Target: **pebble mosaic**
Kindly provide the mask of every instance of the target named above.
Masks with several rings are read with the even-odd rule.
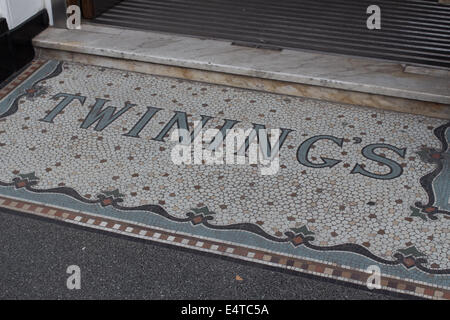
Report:
[[[186,244],[181,239],[178,245],[188,245],[190,237],[206,237],[202,232],[208,232],[207,241],[199,240],[192,247],[200,249],[212,241],[221,254],[243,257],[291,267],[297,262],[299,271],[306,270],[296,259],[315,260],[330,267],[313,267],[314,272],[324,276],[342,278],[334,267],[353,269],[345,280],[352,279],[352,272],[360,272],[366,265],[379,265],[390,280],[382,285],[388,289],[435,298],[445,298],[450,286],[450,150],[450,122],[446,120],[241,89],[57,61],[34,61],[32,65],[0,92],[0,195],[5,196],[3,204],[14,195],[24,201],[35,193],[45,199],[50,194],[91,206],[94,213],[117,209],[116,222],[109,227],[98,222],[99,226],[126,233],[143,236],[133,223],[155,228],[157,218],[172,224],[166,228],[165,239],[175,240],[177,231],[188,230]],[[274,175],[262,175],[258,164],[174,164],[170,153],[175,144],[168,135],[179,125],[193,131],[194,122],[206,120],[205,128],[220,129],[227,125],[248,130],[254,128],[281,129],[279,170]],[[97,224],[95,216],[76,219],[68,213],[62,218],[92,226]],[[236,246],[224,248],[225,234],[235,230],[238,238],[228,239]],[[65,201],[52,200],[40,200],[48,206],[64,207]],[[147,211],[156,217],[143,221],[134,211]],[[412,283],[425,283],[428,287],[417,292]],[[249,246],[267,254],[247,252]],[[275,247],[290,246],[285,253]],[[362,276],[353,276],[353,281],[362,282]],[[120,219],[129,221],[125,227]]]

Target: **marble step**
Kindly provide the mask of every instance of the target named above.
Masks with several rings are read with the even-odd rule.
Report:
[[[441,118],[450,119],[450,70],[418,66],[407,66],[389,61],[303,51],[284,50],[280,51],[245,47],[228,42],[153,32],[147,32],[88,24],[82,24],[82,30],[72,30],[49,28],[35,38],[33,42],[38,54],[41,58],[65,60],[146,73],[227,85],[238,87],[364,106]]]

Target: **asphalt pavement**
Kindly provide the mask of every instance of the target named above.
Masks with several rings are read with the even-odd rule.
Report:
[[[145,241],[48,220],[22,213],[17,213],[0,209],[0,299],[228,299],[390,299],[409,298],[386,292],[373,291],[303,275],[274,269],[258,265]],[[81,290],[69,290],[65,284],[69,276],[66,272],[69,265],[78,265],[81,271]]]

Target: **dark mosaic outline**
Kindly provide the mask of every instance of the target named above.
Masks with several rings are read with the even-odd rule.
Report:
[[[212,213],[207,207],[192,209],[186,213],[187,218],[178,218],[171,215],[162,207],[158,205],[147,205],[132,207],[125,207],[118,204],[124,200],[119,196],[110,195],[105,193],[97,195],[98,200],[90,200],[83,197],[74,189],[69,187],[62,187],[47,189],[37,189],[32,187],[38,183],[39,178],[35,177],[33,172],[32,177],[17,177],[13,179],[13,182],[7,183],[0,181],[0,186],[15,186],[16,189],[23,188],[31,192],[38,193],[43,193],[64,194],[84,203],[91,204],[99,204],[105,207],[110,205],[117,209],[124,211],[140,211],[151,212],[178,223],[186,223],[190,222],[194,225],[201,224],[208,228],[218,230],[238,230],[247,231],[258,235],[270,241],[281,243],[290,243],[295,247],[302,245],[310,249],[318,251],[336,251],[356,253],[364,256],[381,264],[394,266],[401,265],[408,269],[415,267],[424,272],[431,274],[450,274],[450,269],[430,269],[424,266],[427,261],[425,257],[414,247],[398,250],[393,256],[396,260],[386,260],[375,255],[361,245],[349,243],[323,247],[312,244],[314,237],[312,232],[304,231],[293,232],[289,231],[285,232],[285,238],[274,237],[255,224],[249,223],[242,223],[222,226],[209,223],[213,218]],[[54,71],[46,77],[35,82],[30,89],[36,89],[39,83],[48,79],[58,76],[63,70],[63,66],[64,62],[59,62]],[[16,98],[13,104],[7,112],[0,118],[4,118],[17,112],[19,99],[20,99],[28,94],[24,93]],[[442,128],[446,126],[450,126],[450,121],[449,123],[436,129],[435,134],[443,145],[443,149],[448,144],[443,137]],[[421,178],[421,184],[427,176],[437,176],[442,169],[442,163],[441,166],[428,175]],[[428,190],[432,184],[426,183],[421,185]]]
[[[424,176],[420,178],[420,182],[423,188],[428,196],[428,203],[424,204],[421,202],[416,202],[415,205],[419,209],[432,220],[437,220],[436,214],[450,215],[450,211],[440,210],[435,204],[435,200],[433,188],[433,182],[436,177],[441,173],[444,166],[442,161],[444,161],[442,156],[438,157],[440,158],[434,160],[433,163],[437,164],[436,168],[431,172]],[[441,143],[441,149],[435,154],[441,155],[447,152],[449,146],[445,134],[447,129],[450,128],[450,122],[438,127],[434,130],[434,134]]]

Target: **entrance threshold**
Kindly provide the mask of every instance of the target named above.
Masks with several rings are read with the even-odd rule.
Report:
[[[295,50],[272,50],[235,45],[227,41],[202,39],[185,36],[108,27],[91,24],[83,24],[82,30],[70,30],[49,28],[32,41],[40,57],[78,62],[151,74],[180,78],[244,88],[311,98],[442,118],[450,120],[450,71],[446,69],[434,68],[427,66],[419,67],[381,60]]]

